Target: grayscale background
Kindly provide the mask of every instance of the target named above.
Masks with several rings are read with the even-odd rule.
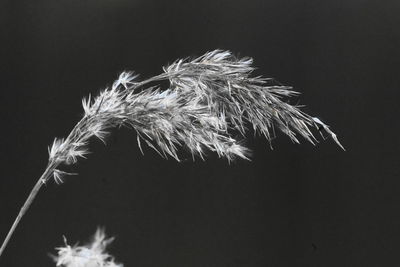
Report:
[[[232,164],[211,154],[205,162],[199,159],[193,162],[189,154],[183,163],[161,159],[152,149],[144,148],[145,156],[141,155],[134,132],[123,129],[114,131],[106,147],[94,139],[90,147],[92,154],[73,169],[80,175],[69,177],[61,187],[50,183],[42,190],[19,226],[0,261],[1,267],[40,266],[55,266],[47,255],[63,244],[62,235],[66,235],[71,243],[88,240],[98,225],[105,226],[109,234],[117,238],[109,250],[127,266],[213,267],[238,266],[400,266],[400,236],[399,119],[400,5],[397,1],[348,0],[344,1],[262,0],[163,1],[147,0],[44,0],[14,1],[0,0],[0,113],[2,129],[0,133],[0,240],[4,237],[28,194],[47,163],[47,147],[55,137],[66,136],[82,114],[81,98],[111,84],[122,70],[135,70],[145,78],[160,73],[162,66],[182,57],[195,56],[216,48],[229,49],[237,55],[254,57],[258,74],[275,78],[303,93],[291,103],[306,104],[304,110],[328,123],[348,150],[344,153],[329,139],[315,147],[305,142],[299,146],[280,134],[273,142],[273,151],[262,137],[248,136],[247,144],[253,151],[252,162],[238,161]]]

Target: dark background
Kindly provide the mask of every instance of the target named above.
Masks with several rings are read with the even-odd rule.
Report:
[[[247,144],[253,151],[252,162],[238,161],[231,165],[212,154],[205,162],[188,160],[181,163],[163,159],[147,147],[143,157],[137,146],[135,133],[128,130],[115,130],[106,147],[94,140],[91,146],[92,155],[77,166],[78,176],[71,177],[61,186],[50,184],[42,190],[19,226],[0,261],[0,266],[55,266],[46,254],[62,243],[62,234],[66,235],[72,245],[76,240],[86,241],[99,225],[106,226],[107,232],[117,238],[110,249],[117,259],[129,266],[388,266],[400,266],[400,185],[398,159],[399,145],[398,107],[400,22],[398,1],[364,1],[360,0],[318,1],[247,0],[239,1],[66,0],[4,1],[0,2],[0,34],[1,123],[0,236],[4,237],[26,197],[47,163],[47,147],[55,137],[66,136],[82,114],[81,98],[110,84],[122,70],[134,70],[146,77],[160,73],[162,66],[182,57],[197,55],[218,48],[231,50],[237,55],[254,57],[258,74],[273,77],[301,92],[299,103],[308,105],[304,110],[324,120],[335,130],[348,152],[343,152],[329,139],[315,147],[305,142],[297,146],[280,133],[271,150],[263,138],[249,136]]]

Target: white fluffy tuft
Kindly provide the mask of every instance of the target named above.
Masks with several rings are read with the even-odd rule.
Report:
[[[57,247],[57,256],[53,256],[56,266],[67,267],[123,267],[123,264],[117,263],[115,262],[114,257],[107,253],[106,250],[107,246],[113,241],[113,238],[107,238],[103,229],[99,228],[93,237],[91,242],[83,246],[77,246],[79,245],[72,246],[68,245],[65,236],[64,241],[65,245],[62,247]]]

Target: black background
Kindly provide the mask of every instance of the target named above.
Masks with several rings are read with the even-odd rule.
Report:
[[[316,148],[305,142],[297,146],[280,133],[271,150],[263,138],[249,136],[247,144],[253,151],[252,162],[238,161],[231,165],[212,154],[205,162],[188,160],[181,163],[163,159],[147,147],[143,157],[137,147],[135,133],[128,130],[115,130],[106,147],[97,141],[92,141],[90,157],[76,166],[79,176],[70,177],[62,186],[50,184],[42,190],[19,226],[0,261],[0,266],[55,266],[46,254],[62,243],[62,234],[66,235],[71,243],[88,240],[98,225],[106,226],[107,232],[117,238],[110,249],[117,259],[130,266],[400,266],[400,232],[400,186],[398,160],[399,144],[398,108],[399,70],[399,2],[395,1],[340,0],[336,1],[284,1],[280,0],[238,1],[66,0],[4,1],[0,2],[1,61],[0,66],[1,124],[0,235],[5,236],[23,202],[47,163],[47,147],[55,137],[65,137],[82,115],[81,98],[110,84],[122,70],[134,70],[146,77],[160,73],[162,66],[182,57],[197,55],[218,48],[232,50],[236,55],[254,57],[258,74],[273,77],[301,92],[299,103],[308,105],[304,110],[324,120],[335,130],[348,152],[343,152],[330,140],[323,141]]]

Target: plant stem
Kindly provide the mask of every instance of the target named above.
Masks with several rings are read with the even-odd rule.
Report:
[[[39,178],[22,207],[19,212],[18,215],[9,231],[0,249],[0,258],[3,253],[8,243],[16,228],[20,221],[27,211],[38,193],[41,187],[49,180],[52,175],[55,168],[56,168],[56,164],[54,163],[50,163],[40,178]]]

